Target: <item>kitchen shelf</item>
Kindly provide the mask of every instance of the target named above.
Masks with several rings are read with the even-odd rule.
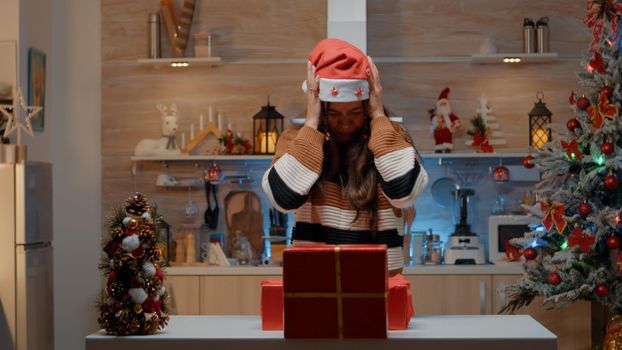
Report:
[[[561,61],[580,61],[580,56],[560,56],[556,53],[531,54],[517,53],[499,53],[497,54],[476,54],[469,56],[434,56],[418,57],[414,56],[394,57],[372,57],[376,63],[446,63],[462,63],[491,64],[504,63],[502,59],[510,57],[521,59],[521,63],[539,63]],[[267,58],[245,59],[224,59],[220,57],[181,57],[179,58],[162,58],[152,59],[144,58],[135,60],[139,65],[155,67],[170,67],[172,63],[187,63],[188,67],[193,66],[245,65],[267,65],[290,64],[306,64],[307,58]],[[123,60],[111,62],[119,64],[124,62]]]
[[[529,153],[526,151],[522,152],[518,152],[484,153],[467,152],[461,153],[442,153],[424,152],[420,152],[421,158],[438,158],[445,159],[468,158],[523,158]]]
[[[132,156],[131,159],[133,161],[207,161],[211,160],[226,161],[253,161],[272,160],[274,157],[274,155],[174,155],[172,156]]]
[[[177,58],[159,58],[149,59],[151,58],[138,59],[137,62],[140,65],[156,67],[170,67],[174,64],[187,64],[187,66],[217,66],[222,64],[222,59],[219,57],[181,57]]]
[[[533,53],[529,54],[523,53],[497,53],[495,54],[475,54],[471,56],[471,63],[482,64],[490,64],[513,63],[538,63],[553,62],[558,59],[558,53]],[[507,59],[514,59],[521,60],[518,62],[506,62]]]
[[[218,161],[271,161],[274,157],[274,155],[176,155],[172,156],[132,156],[130,160],[135,161],[209,161],[213,160]],[[422,152],[420,153],[423,158],[509,158],[522,158],[526,156],[528,152],[526,151],[517,151],[515,152],[487,153],[466,152],[460,153],[444,153]]]

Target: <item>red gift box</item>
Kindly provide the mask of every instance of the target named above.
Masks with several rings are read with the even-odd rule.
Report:
[[[262,323],[262,330],[283,330],[283,280],[263,280],[261,283],[261,304],[260,311]]]
[[[400,273],[398,275],[391,277],[388,282],[389,286],[388,299],[388,316],[389,330],[402,330],[407,329],[410,320],[414,314],[414,309],[412,301],[412,296],[410,288],[410,283]]]
[[[387,254],[385,245],[306,245],[285,248],[283,261],[284,301],[284,338],[387,338],[387,317],[386,308],[387,286]]]

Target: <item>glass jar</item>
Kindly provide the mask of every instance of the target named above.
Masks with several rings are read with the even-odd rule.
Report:
[[[430,233],[425,236],[422,245],[422,255],[421,259],[423,264],[442,264],[444,246],[442,241],[440,241],[439,235]]]

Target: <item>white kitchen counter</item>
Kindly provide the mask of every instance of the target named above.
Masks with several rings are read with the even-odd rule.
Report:
[[[556,350],[557,337],[528,315],[480,315],[475,316],[427,316],[415,317],[411,320],[409,330],[388,332],[388,339],[351,339],[341,340],[331,339],[285,340],[282,331],[262,331],[259,316],[172,316],[169,325],[160,333],[149,336],[132,336],[122,337],[108,336],[101,330],[86,337],[85,342],[85,350],[166,350],[170,349],[187,350],[223,349],[231,350],[244,349],[254,350],[293,349],[354,349],[358,350],[375,349],[414,349],[421,350],[428,349],[441,350],[450,349],[473,350],[522,350],[527,349]]]
[[[511,274],[522,274],[523,271],[520,263],[504,263],[500,264],[470,265],[417,265],[410,267],[404,267],[403,275],[488,275]],[[170,267],[166,268],[166,273],[171,276],[180,275],[282,275],[282,267],[259,267],[249,266],[245,267],[239,266],[226,267],[210,266],[202,267],[191,266],[187,267]]]

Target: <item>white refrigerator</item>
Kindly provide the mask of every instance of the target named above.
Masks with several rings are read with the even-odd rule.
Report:
[[[0,163],[0,350],[54,350],[53,330],[53,255],[52,240],[53,236],[52,203],[52,164],[37,162],[27,162],[19,164]]]

